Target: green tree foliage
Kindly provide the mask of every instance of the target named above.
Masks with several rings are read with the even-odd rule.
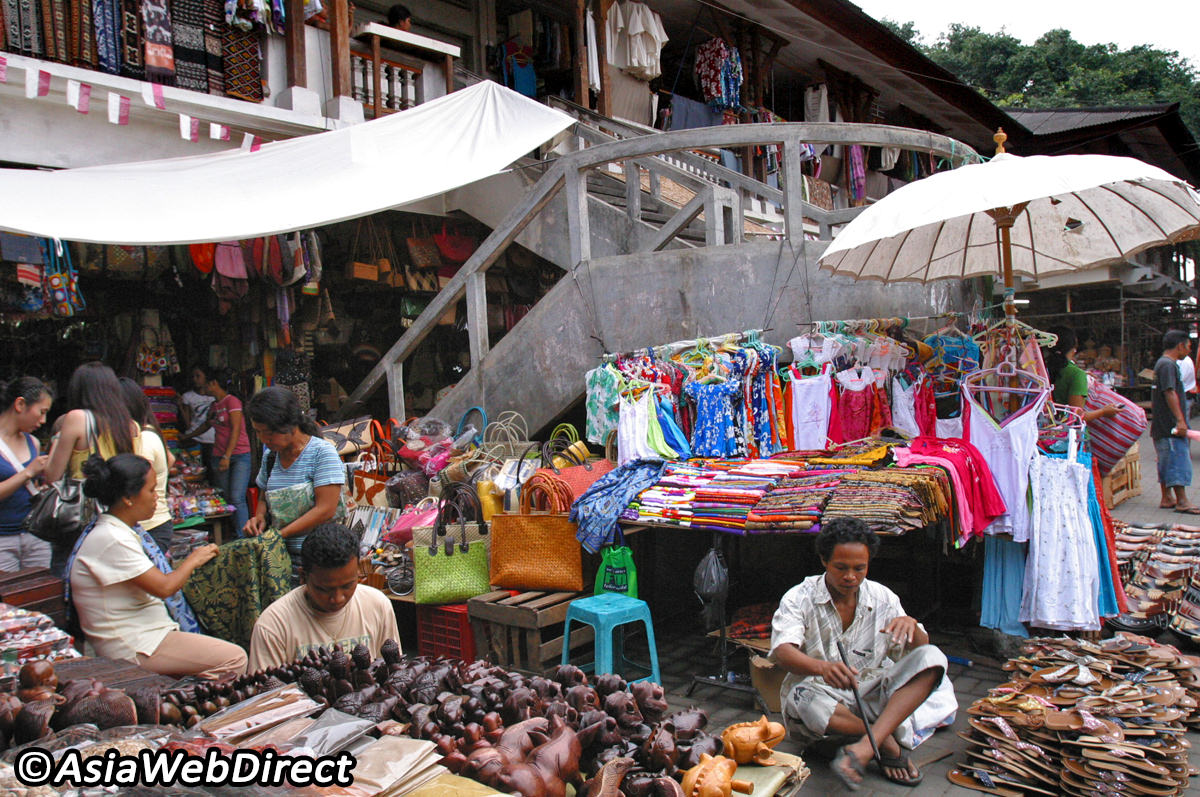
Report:
[[[926,44],[912,22],[900,23],[883,20],[897,35],[1002,107],[1031,108],[1130,106],[1179,102],[1182,118],[1196,137],[1200,139],[1200,72],[1176,51],[1166,51],[1142,44],[1122,51],[1114,44],[1086,45],[1074,40],[1069,30],[1053,29],[1028,46],[1006,32],[988,33],[977,27],[953,23],[931,44]]]

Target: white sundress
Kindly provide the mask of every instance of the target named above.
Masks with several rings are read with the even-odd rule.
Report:
[[[1096,630],[1100,628],[1099,605],[1099,562],[1088,510],[1088,485],[1092,473],[1076,461],[1073,452],[1066,460],[1037,455],[1031,464],[1030,479],[1033,496],[1028,552],[1019,620],[1032,626],[1057,630]]]

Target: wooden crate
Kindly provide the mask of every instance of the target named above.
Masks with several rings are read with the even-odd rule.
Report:
[[[468,609],[475,641],[476,656],[507,668],[540,674],[557,665],[561,657],[563,645],[563,628],[569,604],[585,594],[570,592],[525,592],[514,595],[508,591],[495,591],[468,600]],[[595,631],[588,625],[573,624],[570,647],[573,651],[592,642]]]
[[[1111,471],[1102,478],[1102,487],[1103,499],[1107,507],[1111,509],[1128,499],[1141,494],[1140,457],[1139,446],[1135,443],[1122,459],[1115,464]]]

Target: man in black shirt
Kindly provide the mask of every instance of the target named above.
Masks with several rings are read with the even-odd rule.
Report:
[[[1200,515],[1200,507],[1192,506],[1186,496],[1186,488],[1191,484],[1192,470],[1183,397],[1182,378],[1178,362],[1191,352],[1191,341],[1187,333],[1179,330],[1169,330],[1163,338],[1163,353],[1155,365],[1155,382],[1153,391],[1151,433],[1157,456],[1157,470],[1161,493],[1160,508],[1174,508],[1177,512]]]

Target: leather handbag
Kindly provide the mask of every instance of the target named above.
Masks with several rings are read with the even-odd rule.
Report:
[[[477,240],[456,226],[451,228],[444,220],[441,232],[434,234],[433,239],[442,258],[448,262],[458,264],[464,263],[474,252],[477,247]]]
[[[578,592],[583,590],[582,550],[576,538],[576,524],[568,520],[571,498],[567,483],[541,472],[533,476],[521,491],[520,512],[495,514],[491,522],[491,581],[497,588],[510,589]],[[547,511],[534,511],[534,498],[543,498],[547,503]]]
[[[349,420],[323,426],[319,428],[320,435],[334,446],[338,453],[342,457],[355,455],[371,447],[373,441],[372,417],[367,415]]]
[[[438,247],[433,237],[422,227],[419,235],[416,223],[413,227],[413,234],[405,239],[412,267],[421,270],[433,270],[434,284],[433,290],[437,290],[436,283],[436,269],[440,267],[442,263]]]
[[[403,470],[390,477],[386,484],[386,488],[389,505],[396,509],[416,504],[429,494],[429,477],[421,470],[416,470]]]
[[[542,447],[542,460],[544,467],[537,472],[546,473],[565,482],[571,490],[572,502],[580,496],[597,480],[616,467],[610,460],[604,459],[590,461],[585,454],[581,459],[576,447],[582,445],[587,452],[586,445],[578,442],[572,443],[561,437],[546,442]]]
[[[82,532],[100,514],[96,502],[84,495],[83,480],[68,477],[64,474],[60,480],[43,488],[31,498],[30,510],[22,523],[23,530],[47,542],[62,546],[72,545]],[[92,412],[86,411],[86,434],[89,450],[94,448],[96,434]]]
[[[467,517],[472,513],[478,518],[479,508],[473,489],[453,490],[453,495],[445,501],[439,511],[437,525],[428,546],[414,539],[413,559],[414,567],[414,601],[418,604],[460,603],[490,590],[489,569],[489,543],[486,525],[468,522]],[[478,537],[473,540],[469,539],[468,527],[474,527]]]
[[[432,526],[436,525],[440,505],[438,499],[431,497],[426,497],[404,510],[387,531],[383,535],[383,541],[397,545],[402,546],[413,540],[414,529],[418,527]]]

